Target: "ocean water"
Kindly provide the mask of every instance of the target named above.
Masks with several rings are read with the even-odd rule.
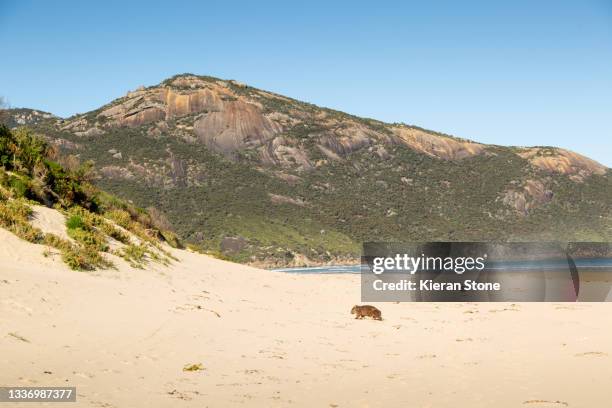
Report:
[[[486,266],[488,270],[515,270],[519,271],[534,270],[553,270],[561,268],[568,268],[568,263],[564,260],[547,260],[543,261],[520,261],[498,262],[492,262]],[[338,265],[336,266],[302,267],[294,268],[282,268],[272,269],[272,271],[303,274],[360,274],[360,265]],[[598,271],[597,270],[612,272],[612,258],[594,258],[592,259],[573,259],[578,270]]]
[[[310,267],[288,268],[284,268],[272,269],[272,271],[292,273],[305,274],[343,274],[347,273],[352,274],[356,274],[360,273],[360,265],[351,265],[349,266],[328,266]]]

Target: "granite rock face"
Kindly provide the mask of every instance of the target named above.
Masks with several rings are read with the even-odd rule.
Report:
[[[384,159],[392,158],[391,149],[398,145],[439,160],[455,161],[482,155],[494,154],[490,146],[402,124],[388,124],[373,120],[359,118],[301,102],[234,81],[225,81],[214,78],[187,74],[179,75],[147,88],[141,87],[91,113],[70,118],[61,123],[61,129],[82,136],[101,136],[110,128],[143,128],[151,138],[169,134],[191,143],[200,143],[232,160],[245,153],[258,159],[262,165],[293,169],[299,172],[312,170],[328,162],[341,161],[356,152],[366,150]],[[606,173],[606,167],[579,154],[558,148],[516,148],[515,155],[529,161],[533,167],[543,171],[563,174],[578,182],[593,174],[601,175]]]

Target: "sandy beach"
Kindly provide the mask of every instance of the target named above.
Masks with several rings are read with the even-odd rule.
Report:
[[[117,257],[116,271],[71,272],[56,256],[43,256],[44,247],[27,243],[0,229],[0,384],[4,386],[77,386],[77,403],[58,404],[82,407],[393,407],[600,407],[608,405],[612,375],[612,305],[601,303],[586,304],[426,303],[376,304],[383,312],[384,321],[354,320],[349,309],[361,301],[358,275],[301,275],[255,269],[180,250],[172,250],[178,260],[168,267],[152,264],[146,270],[134,269]],[[38,210],[38,225],[50,229],[63,228],[54,214]],[[184,371],[186,365],[201,364],[201,371]]]

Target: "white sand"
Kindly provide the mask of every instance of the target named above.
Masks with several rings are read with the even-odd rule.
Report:
[[[293,275],[254,269],[183,251],[173,251],[181,261],[168,268],[153,266],[147,270],[134,270],[118,259],[119,270],[88,273],[70,271],[57,257],[43,257],[44,247],[26,243],[0,228],[0,386],[77,386],[77,404],[47,404],[51,406],[90,407],[393,407],[599,407],[610,406],[612,374],[612,304],[430,304],[424,303],[378,304],[385,321],[354,320],[348,311],[359,301],[359,276]],[[51,213],[39,218],[45,229],[62,228]],[[204,371],[183,372],[184,365],[202,363]]]

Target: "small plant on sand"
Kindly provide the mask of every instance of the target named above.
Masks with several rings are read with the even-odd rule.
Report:
[[[183,367],[183,371],[188,372],[203,371],[204,369],[203,365],[200,363],[196,363],[194,364],[188,364]]]
[[[70,249],[73,245],[68,241],[63,239],[56,235],[52,233],[45,233],[43,240],[43,244],[48,246],[59,250],[60,252],[64,250]]]
[[[149,252],[145,244],[129,244],[122,248],[118,255],[122,256],[133,267],[142,268],[147,259],[146,258],[147,252]]]
[[[108,221],[101,224],[100,227],[101,231],[105,233],[108,236],[124,244],[130,244],[130,240],[129,236],[119,229],[114,226]]]

